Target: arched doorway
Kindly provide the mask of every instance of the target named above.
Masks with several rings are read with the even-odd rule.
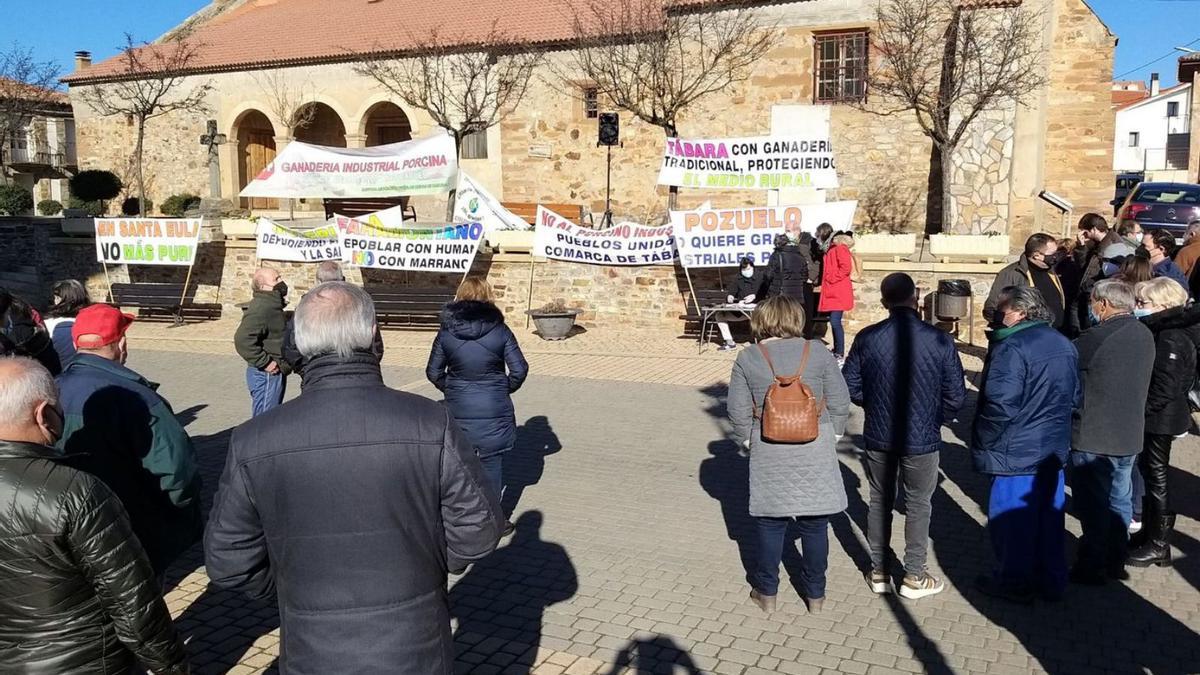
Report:
[[[261,111],[249,110],[241,115],[235,126],[238,152],[239,191],[255,178],[276,156],[275,132],[270,120]],[[249,209],[277,209],[277,200],[270,198],[241,198],[241,207]]]
[[[385,101],[376,104],[369,109],[365,115],[364,130],[366,138],[366,146],[370,147],[406,141],[411,140],[412,129],[408,117],[402,109],[393,103]]]
[[[294,129],[294,139],[303,142],[312,144],[336,147],[346,147],[346,131],[343,121],[331,107],[323,103],[316,102],[305,105],[312,106],[315,111],[311,122],[302,128]]]

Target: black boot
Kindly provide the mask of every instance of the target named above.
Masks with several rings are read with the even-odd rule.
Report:
[[[1170,514],[1157,517],[1147,525],[1152,529],[1143,545],[1130,552],[1126,563],[1138,567],[1148,567],[1152,565],[1163,566],[1170,566],[1172,562],[1169,539],[1175,525],[1175,514]]]

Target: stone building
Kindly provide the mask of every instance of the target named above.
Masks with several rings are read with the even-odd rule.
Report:
[[[76,166],[75,130],[71,103],[65,93],[40,89],[10,80],[0,82],[0,96],[13,96],[26,103],[20,108],[34,113],[27,117],[23,113],[15,122],[20,125],[8,132],[7,138],[0,138],[0,171],[13,183],[30,190],[35,204],[45,200],[54,200],[65,206],[69,196],[68,180]]]
[[[212,83],[207,109],[152,120],[146,145],[147,196],[157,205],[174,192],[210,195],[209,149],[197,142],[211,120],[228,141],[218,149],[220,197],[237,201],[237,193],[290,139],[360,148],[435,133],[428,115],[403,106],[352,68],[356,52],[403,52],[414,36],[437,30],[467,43],[493,29],[531,47],[561,48],[571,39],[570,21],[560,10],[525,0],[500,0],[490,3],[434,3],[417,0],[216,0],[170,35],[186,34],[206,47],[190,68],[183,86]],[[755,10],[781,27],[783,35],[756,65],[748,81],[706,99],[680,121],[680,134],[687,137],[763,135],[787,130],[788,106],[828,106],[842,187],[821,198],[860,200],[859,220],[903,220],[916,230],[923,219],[930,147],[911,114],[876,116],[846,102],[863,95],[863,69],[877,66],[870,47],[874,0],[810,0],[766,4]],[[1026,106],[997,111],[980,120],[954,160],[954,219],[956,231],[1008,231],[1016,242],[1035,229],[1059,229],[1059,215],[1035,197],[1042,189],[1064,195],[1082,211],[1104,211],[1111,196],[1113,120],[1110,108],[1111,70],[1115,38],[1082,0],[1014,0],[1027,11],[1042,12],[1046,85]],[[548,69],[537,74],[524,101],[502,123],[465,144],[462,166],[505,201],[578,203],[596,212],[604,208],[603,151],[596,147],[596,114],[606,103],[591,96],[586,82],[566,84]],[[664,214],[667,191],[654,185],[663,145],[663,132],[622,114],[622,147],[614,150],[613,197],[618,214],[643,221]],[[99,117],[82,102],[81,91],[122,77],[122,63],[116,58],[78,69],[66,79],[76,111],[80,163],[85,167],[120,170],[128,165],[134,129],[125,120]],[[266,70],[311,93],[317,116],[306,129],[288,130],[261,83]],[[814,196],[730,190],[712,193],[683,189],[679,204],[745,205]],[[436,219],[444,207],[429,200],[416,202],[421,218]],[[241,200],[241,207],[258,211],[279,209],[274,199]],[[972,2],[982,12],[996,1]]]

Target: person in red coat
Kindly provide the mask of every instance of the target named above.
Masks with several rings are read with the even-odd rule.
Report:
[[[833,353],[840,364],[843,360],[845,347],[843,313],[854,308],[854,297],[852,279],[856,267],[849,247],[853,241],[852,236],[847,233],[839,233],[824,256],[819,311],[830,313],[830,325],[833,336]]]

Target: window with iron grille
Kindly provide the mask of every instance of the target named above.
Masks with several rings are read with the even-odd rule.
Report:
[[[819,103],[854,102],[865,98],[868,61],[868,35],[866,31],[855,31],[815,36],[814,54],[815,70],[815,101]]]
[[[488,159],[488,146],[487,129],[465,135],[462,140],[461,151],[461,159]]]
[[[585,117],[588,119],[594,119],[598,118],[598,89],[594,87],[588,87],[583,90],[584,96],[584,105]]]

